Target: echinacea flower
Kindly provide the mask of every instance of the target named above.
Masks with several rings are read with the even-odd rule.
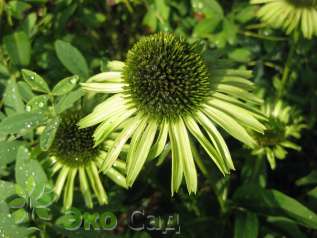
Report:
[[[251,0],[251,4],[264,4],[259,10],[257,14],[260,19],[276,28],[280,28],[285,29],[288,35],[296,29],[300,29],[303,34],[305,38],[311,39],[313,35],[317,36],[317,0]]]
[[[272,102],[264,104],[262,108],[263,113],[268,116],[268,120],[265,124],[267,129],[264,132],[264,134],[255,133],[255,137],[258,142],[258,146],[254,149],[253,153],[256,155],[264,155],[267,159],[270,165],[271,169],[276,169],[276,159],[285,159],[287,153],[287,149],[293,149],[298,151],[302,148],[293,142],[294,139],[299,139],[301,130],[306,127],[303,121],[303,117],[293,108],[280,100],[273,103]]]
[[[194,161],[191,140],[196,139],[223,174],[228,174],[234,167],[227,145],[216,127],[216,123],[234,137],[248,145],[252,146],[256,144],[255,140],[247,133],[247,127],[261,133],[266,128],[258,121],[265,118],[251,105],[261,103],[259,99],[249,92],[253,89],[253,83],[247,80],[251,75],[250,71],[242,69],[228,69],[221,66],[221,60],[215,56],[211,65],[210,72],[198,49],[197,44],[190,44],[171,33],[158,33],[141,38],[128,53],[126,63],[120,62],[112,62],[110,66],[114,70],[95,75],[82,85],[84,89],[95,92],[113,94],[95,108],[91,114],[81,120],[79,124],[82,129],[99,124],[94,134],[95,144],[100,144],[114,131],[120,132],[109,151],[101,168],[105,173],[115,162],[124,145],[129,144],[129,148],[126,159],[127,165],[127,185],[132,186],[147,159],[159,156],[167,144],[171,143],[172,165],[172,171],[171,188],[172,194],[178,191],[184,175],[189,193],[197,191],[197,174]]]
[[[50,156],[49,158],[52,163],[52,175],[58,173],[54,188],[55,193],[59,198],[64,189],[64,208],[68,210],[72,205],[74,193],[74,188],[76,184],[75,180],[78,176],[80,190],[84,198],[87,207],[92,208],[93,206],[93,197],[92,190],[100,205],[107,204],[108,198],[98,171],[103,160],[106,154],[106,145],[104,144],[94,147],[93,134],[94,128],[79,129],[77,125],[78,121],[82,118],[81,112],[70,112],[62,116],[54,141],[49,151]],[[107,171],[106,175],[115,182],[121,186],[126,187],[125,178],[123,174],[116,169],[113,167],[118,167],[125,170],[125,163],[119,160],[114,166]]]

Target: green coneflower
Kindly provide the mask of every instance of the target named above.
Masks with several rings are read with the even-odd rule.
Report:
[[[50,156],[49,158],[52,162],[52,171],[53,175],[59,172],[55,183],[54,190],[59,198],[64,189],[64,207],[67,209],[72,206],[76,175],[79,179],[79,186],[87,207],[93,207],[92,190],[97,198],[100,205],[107,204],[108,200],[107,195],[98,172],[100,166],[106,155],[106,143],[94,148],[93,136],[94,128],[79,129],[77,125],[78,122],[82,117],[81,113],[76,111],[65,114],[62,118],[56,133],[55,139],[49,151]],[[125,178],[123,174],[114,168],[110,168],[106,173],[108,177],[121,186],[126,187]],[[113,166],[125,170],[125,163],[118,160]]]
[[[283,28],[289,34],[295,30],[296,28],[300,28],[305,38],[311,39],[313,35],[317,36],[317,0],[251,0],[251,4],[264,4],[259,10],[257,14],[259,18],[276,28]]]
[[[81,120],[79,124],[82,129],[99,124],[94,134],[96,146],[106,139],[110,133],[116,130],[120,132],[106,157],[102,167],[102,171],[108,171],[116,160],[123,146],[129,142],[129,150],[127,156],[127,185],[132,186],[147,158],[155,158],[161,154],[168,142],[171,144],[172,162],[172,174],[171,189],[173,194],[179,189],[184,174],[188,192],[196,192],[197,186],[197,175],[192,148],[192,139],[196,139],[205,150],[223,174],[228,174],[234,167],[229,151],[224,140],[216,127],[216,123],[234,137],[250,146],[256,145],[255,140],[248,134],[246,127],[263,133],[264,127],[258,120],[265,118],[253,107],[243,102],[260,103],[259,99],[249,92],[254,86],[247,78],[251,77],[251,72],[247,70],[226,69],[220,66],[221,59],[215,58],[210,73],[200,53],[196,44],[190,44],[170,33],[159,33],[144,37],[136,43],[128,53],[126,63],[120,62],[111,63],[112,72],[107,72],[95,75],[86,83],[82,84],[83,88],[90,91],[112,94],[108,99],[96,107],[92,113]]]
[[[275,170],[276,164],[276,159],[284,159],[287,154],[287,149],[293,149],[298,151],[302,148],[296,144],[291,140],[294,138],[299,138],[301,130],[307,126],[303,123],[303,119],[298,113],[295,109],[290,106],[279,100],[278,102],[271,103],[267,103],[262,106],[262,110],[269,119],[266,123],[266,128],[264,134],[255,133],[255,137],[258,142],[258,146],[254,150],[254,154],[259,155],[263,155],[267,158],[271,168]]]

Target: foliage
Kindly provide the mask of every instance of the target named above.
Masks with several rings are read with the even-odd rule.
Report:
[[[33,237],[131,237],[135,238],[156,237],[226,237],[243,238],[270,237],[311,238],[317,237],[317,199],[316,102],[317,48],[316,29],[317,24],[315,0],[278,1],[289,9],[284,16],[280,7],[274,12],[264,6],[267,1],[249,0],[109,0],[105,1],[65,0],[50,1],[46,0],[0,0],[0,236],[12,238]],[[119,72],[123,65],[118,61],[125,61],[128,51],[142,36],[158,32],[173,32],[190,43],[194,43],[203,54],[209,68],[215,67],[212,60],[220,58],[226,66],[244,71],[252,70],[254,76],[248,77],[254,83],[257,96],[263,98],[262,112],[268,119],[263,123],[266,128],[263,134],[251,131],[252,124],[247,126],[252,137],[248,140],[257,141],[257,146],[245,146],[219,127],[230,152],[236,170],[225,176],[210,161],[208,153],[194,141],[179,154],[188,159],[188,152],[192,153],[196,164],[198,185],[196,194],[188,194],[185,186],[181,186],[178,192],[171,197],[170,190],[171,166],[171,145],[167,144],[160,148],[162,153],[156,160],[149,156],[133,186],[129,190],[123,177],[126,173],[126,165],[119,160],[113,165],[114,169],[105,173],[111,180],[102,178],[102,183],[107,193],[108,205],[98,205],[94,199],[94,208],[87,208],[85,201],[79,194],[86,189],[76,182],[74,186],[68,185],[66,190],[74,188],[73,208],[65,211],[63,201],[57,199],[54,189],[54,166],[50,165],[51,152],[61,120],[65,114],[79,109],[83,115],[88,115],[99,104],[108,99],[108,95],[86,92],[81,85],[94,75],[107,71]],[[248,114],[239,114],[227,105],[241,105],[241,100],[227,99],[230,103],[214,101],[216,105],[246,120],[251,118],[253,108],[245,104]],[[310,8],[300,12],[303,19],[300,26],[293,18],[284,24],[282,20],[295,14],[304,2]],[[139,211],[141,215],[135,222],[139,225],[145,224],[144,229],[134,230],[130,220],[134,211]],[[115,132],[103,145],[105,150],[113,148],[116,136]],[[120,156],[124,157],[130,149],[129,145],[122,145]],[[101,216],[108,216],[111,222],[105,225],[101,220]],[[243,141],[244,137],[235,130],[234,136]],[[77,221],[82,221],[80,228],[75,226]],[[272,18],[266,19],[269,13],[275,13]],[[178,132],[178,140],[183,140],[182,134]],[[113,224],[115,218],[115,230],[110,229]],[[218,125],[227,123],[219,120]]]

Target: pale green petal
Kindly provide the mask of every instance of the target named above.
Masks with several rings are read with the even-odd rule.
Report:
[[[265,129],[266,129],[264,125],[257,120],[257,119],[253,117],[252,113],[245,109],[223,101],[213,98],[208,101],[209,105],[222,111],[232,116],[233,117],[245,126],[258,132],[263,133]]]
[[[127,155],[127,171],[131,170],[131,167],[134,162],[135,155],[138,148],[139,142],[141,139],[148,122],[148,118],[146,117],[144,117],[140,123],[138,127],[133,134],[130,145],[130,148]]]
[[[61,171],[60,171],[54,187],[54,191],[56,194],[58,199],[59,196],[60,198],[60,196],[65,184],[65,182],[67,178],[70,168],[66,166],[64,166]]]
[[[175,134],[172,128],[173,123],[169,123],[169,137],[171,142],[172,160],[172,169],[171,188],[171,192],[173,197],[175,191],[176,192],[177,192],[182,182],[183,174],[183,165],[182,161],[180,157],[181,156],[180,153],[179,149],[177,145],[177,139]]]
[[[64,202],[63,204],[65,209],[67,210],[70,208],[71,208],[73,202],[74,186],[74,181],[77,173],[77,169],[72,168],[69,172],[64,192]]]
[[[105,174],[114,182],[120,186],[124,188],[128,188],[126,181],[126,180],[125,176],[115,169],[113,168],[111,168],[107,170]]]
[[[152,147],[150,152],[149,157],[150,159],[155,158],[161,154],[164,149],[165,146],[167,141],[168,133],[168,126],[167,122],[163,121],[160,126],[159,131],[159,135],[156,141]]]
[[[228,172],[230,169],[234,169],[234,167],[230,153],[225,141],[213,123],[201,112],[197,112],[197,119],[209,136],[213,143],[216,149],[221,156],[224,161],[225,161],[226,169]]]
[[[184,120],[180,118],[175,121],[169,125],[171,135],[172,133],[174,138],[172,142],[172,151],[176,147],[178,157],[173,159],[177,159],[183,161],[180,163],[182,163],[184,171],[185,179],[187,187],[189,193],[196,193],[197,189],[197,173],[192,153],[189,139],[187,130],[183,121]],[[173,143],[175,144],[173,147]]]
[[[84,90],[100,93],[119,93],[124,91],[124,89],[127,85],[124,83],[81,83],[81,85]]]
[[[89,186],[89,185],[85,171],[86,170],[82,167],[80,167],[79,170],[79,174],[80,188],[81,192],[83,195],[85,202],[85,203],[88,208],[92,208],[93,207],[93,203],[91,193]]]
[[[114,145],[109,151],[100,169],[104,172],[112,166],[118,157],[123,147],[126,143],[127,141],[132,135],[138,127],[141,121],[140,116],[135,117],[128,120],[129,124],[120,134],[116,139]]]
[[[255,103],[260,104],[264,101],[262,100],[253,94],[247,91],[242,88],[230,85],[220,84],[218,84],[216,88],[216,91],[224,93],[226,93],[235,97],[248,101]]]
[[[301,24],[302,31],[304,36],[309,39],[310,37],[311,39],[311,32],[312,34],[311,30],[310,25],[310,20],[308,16],[308,14],[309,14],[307,9],[302,9],[302,13]]]
[[[258,109],[247,104],[242,102],[239,100],[230,96],[220,93],[216,93],[218,92],[214,93],[213,93],[211,98],[215,98],[220,100],[234,105],[240,108],[243,108],[251,113],[253,117],[254,117],[260,120],[266,121],[268,120],[266,116],[259,110]]]
[[[103,82],[110,83],[121,83],[125,80],[122,79],[122,73],[120,72],[105,72],[97,74],[92,77],[88,79],[87,83],[91,83],[95,82],[99,83]]]
[[[123,171],[121,172],[126,171],[126,162],[120,160],[116,160],[114,164],[113,163],[113,167],[115,167],[115,168],[120,170]]]
[[[114,71],[122,71],[124,69],[125,63],[121,61],[115,60],[108,62],[107,67],[109,70]]]
[[[126,120],[137,110],[134,109],[130,109],[132,110],[127,110],[112,116],[107,120],[98,126],[94,133],[95,146],[96,145],[98,145],[106,139],[122,122]]]
[[[163,149],[163,150],[159,156],[157,160],[157,161],[156,165],[159,166],[163,165],[162,164],[168,156],[170,153],[171,149],[171,145],[170,143],[166,143]]]
[[[132,186],[132,185],[136,179],[142,168],[147,158],[154,140],[157,130],[158,125],[156,121],[149,121],[148,125],[144,131],[143,132],[142,136],[139,141],[138,141],[135,149],[135,153],[131,156],[130,157],[128,153],[127,162],[127,182],[128,186]],[[131,148],[132,150],[132,146],[131,144]]]
[[[119,94],[117,94],[109,98],[104,102],[95,107],[95,108],[92,113],[81,119],[79,123],[78,124],[80,128],[84,128],[96,125],[105,120],[114,113],[116,113],[119,111],[125,110],[127,108],[125,102],[123,95]]]
[[[201,131],[198,125],[193,118],[189,117],[188,116],[185,120],[186,125],[190,132],[197,140],[200,144],[205,150],[208,154],[212,160],[223,174],[227,174],[229,173],[229,169],[227,166],[227,164],[216,149],[209,141],[206,137]]]
[[[86,167],[86,171],[88,175],[89,180],[91,185],[100,205],[103,205],[108,203],[108,198],[101,181],[99,175],[97,168],[94,162],[92,162],[87,165]]]
[[[255,141],[241,125],[235,120],[231,117],[229,116],[225,113],[215,108],[208,107],[204,107],[203,110],[208,117],[219,125],[231,135],[242,142],[251,147],[252,147],[257,144],[256,143]]]

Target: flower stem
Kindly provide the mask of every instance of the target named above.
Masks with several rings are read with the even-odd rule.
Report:
[[[291,46],[286,63],[285,67],[284,68],[281,81],[281,86],[278,93],[278,97],[281,98],[284,94],[286,90],[288,80],[292,65],[293,62],[292,61],[293,58],[296,50],[296,43],[292,41]]]
[[[284,37],[267,36],[258,34],[251,31],[240,31],[239,33],[245,36],[250,37],[256,38],[264,40],[275,41],[285,41],[288,39]]]

